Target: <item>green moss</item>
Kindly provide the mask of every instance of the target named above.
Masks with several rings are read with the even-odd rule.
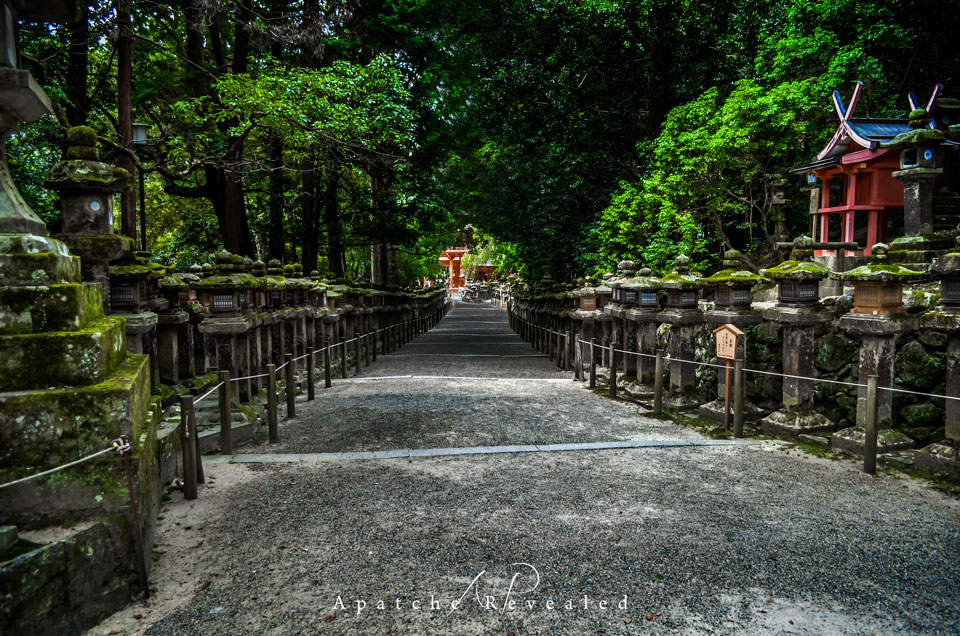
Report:
[[[773,280],[821,280],[826,278],[830,274],[825,268],[815,263],[807,261],[789,260],[781,263],[777,266],[765,269],[761,271],[762,275]]]
[[[19,539],[15,544],[4,550],[0,550],[0,563],[6,562],[24,554],[31,552],[39,548],[43,547],[44,544],[34,542],[23,539]]]

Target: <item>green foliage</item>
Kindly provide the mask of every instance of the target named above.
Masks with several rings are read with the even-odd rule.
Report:
[[[772,212],[770,203],[773,181],[781,176],[776,172],[803,158],[798,151],[807,147],[815,130],[812,117],[820,108],[813,81],[788,82],[767,90],[750,80],[741,80],[725,99],[715,86],[694,100],[671,110],[659,136],[654,140],[647,173],[638,182],[623,182],[593,231],[599,257],[595,272],[606,271],[625,256],[659,271],[665,271],[678,253],[686,253],[703,267],[713,266],[727,245],[756,252],[772,242]]]

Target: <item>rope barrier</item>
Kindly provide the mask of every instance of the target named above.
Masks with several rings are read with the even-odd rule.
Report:
[[[129,443],[123,438],[119,438],[112,441],[108,447],[95,453],[60,466],[0,485],[0,489],[26,482],[30,480],[51,474],[80,464],[110,452],[115,451],[122,455],[130,449]]]
[[[262,377],[266,377],[270,374],[266,373],[262,373],[262,374],[246,376],[242,377],[235,378],[231,378],[230,382],[236,381],[240,381],[250,379],[254,379]]]
[[[949,400],[960,400],[960,396],[949,396],[912,391],[884,386],[877,386],[878,390],[887,390],[893,392],[905,393]],[[862,387],[866,385],[858,385]]]
[[[194,401],[195,406],[197,404],[214,392],[225,383],[221,381],[202,396]]]

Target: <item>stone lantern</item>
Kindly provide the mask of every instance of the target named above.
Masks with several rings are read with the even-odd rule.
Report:
[[[904,283],[921,282],[926,275],[888,261],[886,244],[876,244],[870,264],[840,274],[841,279],[853,281],[855,291],[853,311],[841,318],[839,327],[859,336],[861,342],[858,375],[862,382],[870,375],[876,375],[878,387],[876,406],[878,435],[877,453],[913,448],[914,442],[902,433],[892,429],[893,417],[893,392],[881,388],[893,386],[897,337],[915,329],[911,318],[896,316],[902,313],[902,287]],[[857,424],[839,431],[832,436],[831,443],[834,447],[856,453],[862,452],[867,408],[866,388],[862,386],[858,389]]]
[[[741,330],[760,323],[762,319],[761,313],[752,309],[752,292],[755,286],[767,282],[767,279],[750,271],[745,268],[743,255],[738,250],[729,250],[724,254],[723,269],[709,277],[701,279],[702,284],[714,287],[714,308],[704,313],[704,318],[707,323],[713,325],[723,325],[730,324]],[[701,416],[712,418],[722,422],[725,418],[726,373],[718,373],[717,392],[717,399],[699,407],[698,412]],[[750,419],[756,419],[759,409],[748,401],[744,399],[744,415]]]
[[[753,273],[745,269],[743,261],[743,256],[738,250],[729,250],[725,253],[723,263],[724,269],[702,280],[703,285],[712,286],[714,290],[715,308],[720,311],[738,312],[750,312],[752,293],[753,287],[767,281],[764,277]]]
[[[267,272],[269,277],[278,284],[270,289],[270,308],[274,310],[280,309],[288,304],[286,279],[284,277],[281,262],[276,259],[271,259],[267,264]]]
[[[66,132],[67,149],[61,162],[55,165],[46,178],[43,186],[57,192],[61,200],[63,233],[57,236],[81,257],[83,280],[101,283],[104,292],[104,308],[110,307],[108,272],[109,263],[134,248],[132,239],[120,236],[113,225],[113,202],[114,194],[131,186],[134,178],[125,170],[99,161],[96,131],[87,127],[73,127]]]
[[[813,381],[798,379],[802,377],[815,377],[815,339],[818,326],[831,317],[819,304],[819,283],[830,275],[823,265],[802,258],[811,252],[808,247],[812,242],[807,236],[794,239],[791,259],[760,272],[765,277],[778,283],[778,304],[762,313],[765,320],[783,325],[783,370],[782,407],[761,420],[761,428],[766,432],[795,438],[804,435],[828,432],[835,428],[833,423],[814,409],[815,386]]]
[[[233,256],[228,252],[221,252],[216,256],[217,266],[216,275],[205,278],[201,283],[200,292],[200,301],[213,315],[228,316],[238,315],[241,310],[241,304],[240,293],[243,286],[242,281],[233,275]]]
[[[589,311],[594,311],[598,309],[598,295],[595,287],[585,284],[584,286],[574,291],[574,294],[577,299],[577,310],[586,312]]]
[[[657,330],[659,323],[657,315],[660,310],[660,281],[652,276],[652,271],[648,268],[644,267],[639,270],[638,275],[628,279],[621,283],[626,298],[633,298],[626,311],[625,320],[632,325],[635,333],[636,352],[647,355],[637,356],[627,356],[627,374],[635,367],[638,387],[624,386],[624,393],[637,399],[645,399],[651,396],[655,373],[655,359],[646,356],[655,355],[657,347]]]
[[[698,306],[699,291],[703,285],[701,277],[689,269],[690,259],[685,255],[680,255],[675,259],[673,271],[660,279],[660,285],[667,290],[667,308],[658,314],[659,323],[670,325],[670,396],[667,401],[675,410],[687,410],[696,408],[700,400],[696,393],[696,365],[680,362],[693,360],[696,353],[696,333],[698,325],[702,324],[703,318]]]
[[[667,291],[667,308],[678,310],[696,309],[698,305],[699,292],[703,284],[698,274],[689,272],[690,258],[682,254],[676,258],[673,271],[660,279],[661,287]]]

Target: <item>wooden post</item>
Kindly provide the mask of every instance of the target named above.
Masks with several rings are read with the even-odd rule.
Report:
[[[569,371],[573,363],[573,345],[575,337],[574,333],[572,329],[569,328],[565,336],[565,351],[564,370]]]
[[[591,338],[590,345],[590,360],[589,383],[589,388],[596,388],[596,356],[595,352],[596,342],[596,338]]]
[[[653,413],[658,416],[662,414],[663,382],[664,354],[664,349],[657,349],[656,353],[655,366],[654,393],[654,400]]]
[[[196,444],[193,439],[195,432],[194,428],[191,424],[191,420],[194,416],[194,399],[192,395],[181,395],[179,399],[180,403],[181,421],[181,433],[184,483],[183,491],[185,499],[191,500],[197,498]]]
[[[354,339],[355,369],[354,376],[358,376],[360,374],[361,358],[361,335],[357,332]]]
[[[744,360],[738,358],[734,363],[734,409],[733,432],[735,438],[743,438],[744,409],[744,400],[745,382],[743,364],[744,366]]]
[[[220,416],[220,446],[221,454],[226,455],[232,454],[232,424],[230,371],[222,370],[219,372],[221,385],[218,392]]]
[[[366,344],[364,355],[364,366],[369,367],[371,360],[371,350],[372,334],[368,333],[364,335],[365,344]]]
[[[873,475],[876,471],[876,463],[878,436],[877,425],[877,375],[868,375],[867,379],[866,402],[865,434],[863,450],[863,472]]]
[[[329,388],[332,386],[331,363],[330,346],[329,342],[324,349],[324,384],[325,388]]]
[[[340,344],[340,355],[341,377],[344,379],[348,377],[347,364],[347,349],[346,340],[342,340]]]
[[[609,387],[609,395],[615,399],[617,396],[617,372],[619,364],[619,356],[617,348],[617,342],[613,339],[610,344],[610,364]]]
[[[556,336],[556,347],[555,345],[557,367],[562,370],[563,368],[563,353],[564,349],[563,342],[564,334],[561,332],[557,332]]]
[[[732,367],[731,366],[731,360],[727,359],[725,366],[725,397],[724,426],[725,430],[729,431],[731,430],[730,423],[730,416],[731,376]]]
[[[376,329],[374,329],[371,334],[372,344],[372,360],[376,363],[378,354],[377,350],[379,346],[379,331]]]
[[[546,347],[548,359],[552,361],[554,357],[553,334],[549,327],[545,327],[544,334],[546,338]]]
[[[274,443],[279,442],[278,426],[277,387],[276,364],[267,364],[267,406],[268,438],[270,443]]]
[[[293,354],[288,352],[285,358],[285,381],[286,385],[285,389],[287,408],[286,417],[289,418],[295,417],[296,413],[295,398],[296,384],[294,372]]]
[[[313,401],[315,398],[315,363],[314,350],[311,346],[308,350],[307,363],[308,387],[308,401]]]

